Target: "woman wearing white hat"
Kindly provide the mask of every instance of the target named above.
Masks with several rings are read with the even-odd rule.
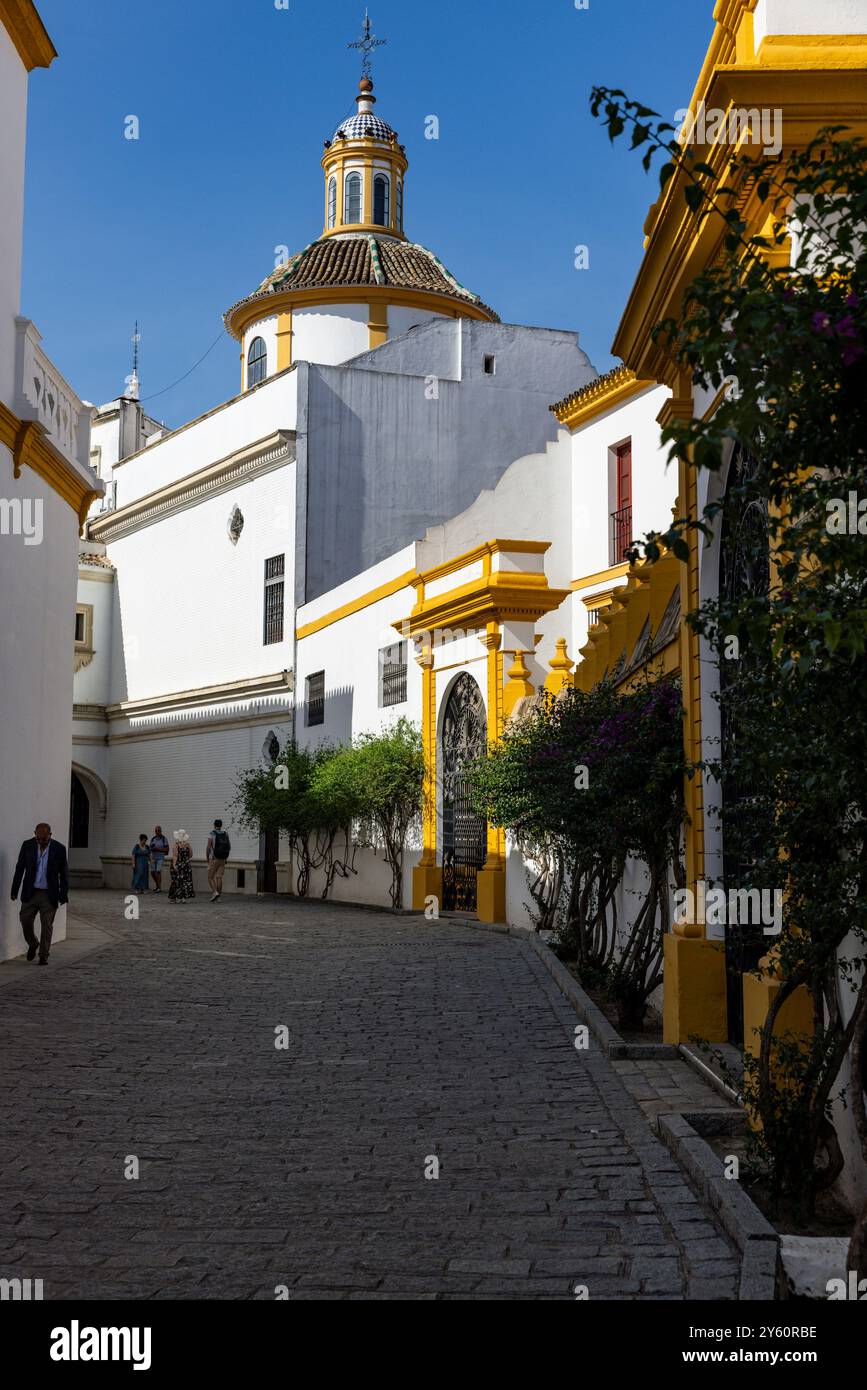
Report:
[[[196,897],[193,885],[192,864],[193,853],[187,832],[182,829],[175,831],[170,863],[171,882],[168,897],[169,902],[174,903],[186,902]]]

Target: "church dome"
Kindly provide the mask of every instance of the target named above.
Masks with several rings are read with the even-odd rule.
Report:
[[[390,237],[356,234],[338,238],[322,237],[271,272],[252,294],[228,311],[227,321],[242,307],[281,293],[340,287],[387,287],[393,289],[437,294],[478,309],[485,318],[498,322],[498,316],[475,294],[460,284],[431,251],[420,245]]]
[[[389,124],[370,111],[361,111],[342,122],[335,132],[334,139],[359,140],[376,140],[388,143],[397,138],[397,134]]]

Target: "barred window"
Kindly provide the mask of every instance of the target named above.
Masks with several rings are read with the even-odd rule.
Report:
[[[402,641],[379,650],[379,706],[388,707],[407,702],[407,643]]]
[[[264,592],[264,619],[263,644],[268,645],[283,641],[284,615],[284,590],[285,554],[265,559]]]
[[[306,679],[306,712],[305,723],[307,727],[325,724],[325,674],[323,670],[310,675]]]

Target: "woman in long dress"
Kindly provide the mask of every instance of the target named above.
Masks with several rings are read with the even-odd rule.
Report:
[[[181,829],[175,832],[170,864],[171,883],[168,898],[171,903],[181,903],[189,901],[195,897],[192,868],[193,851],[186,831]]]
[[[132,889],[136,892],[148,892],[148,873],[150,861],[150,854],[146,835],[142,834],[139,838],[138,843],[132,850],[132,864],[133,868]]]

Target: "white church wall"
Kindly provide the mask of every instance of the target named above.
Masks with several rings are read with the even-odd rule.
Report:
[[[76,604],[90,609],[90,633],[93,657],[74,674],[74,704],[105,706],[110,700],[111,655],[113,635],[114,594],[114,572],[103,567],[90,569],[80,565],[77,588]]]
[[[446,318],[446,315],[432,312],[427,310],[398,305],[389,305],[388,310],[388,338],[396,337],[434,319]]]
[[[14,399],[16,335],[15,316],[19,313],[21,280],[25,146],[27,99],[27,72],[5,26],[0,22],[0,129],[4,133],[0,145],[0,188],[3,192],[0,202],[0,400],[11,405]]]
[[[0,753],[3,795],[0,799],[0,960],[20,954],[25,948],[18,918],[20,903],[10,902],[12,876],[22,840],[32,837],[36,822],[48,821],[58,842],[68,843],[70,756],[72,727],[74,603],[79,524],[70,506],[33,470],[25,467],[19,480],[14,480],[12,453],[0,444],[0,498],[26,498],[42,508],[42,539],[40,544],[25,544],[25,535],[5,534],[0,542],[0,586],[4,607],[4,652],[0,670],[0,707],[3,713]],[[66,911],[62,908],[55,919],[54,937],[58,942],[66,936]]]
[[[330,304],[328,311],[318,308],[295,308],[292,318],[294,361],[306,361],[328,365],[339,364],[369,348],[370,340],[368,325],[370,307],[365,303]]]
[[[259,853],[258,837],[247,832],[235,823],[231,802],[240,773],[261,763],[265,742],[272,731],[283,744],[289,736],[290,720],[283,703],[275,701],[273,711],[247,704],[228,705],[216,711],[189,710],[189,721],[201,720],[194,732],[160,731],[157,721],[148,721],[147,726],[112,735],[110,750],[111,803],[104,861],[106,886],[122,888],[132,882],[129,856],[140,832],[150,835],[158,822],[169,837],[179,828],[185,829],[192,840],[197,891],[205,891],[205,845],[214,817],[223,818],[232,843],[225,890],[238,891],[237,870],[245,872],[244,892],[256,892],[255,862]],[[247,721],[225,728],[233,717]],[[208,729],[207,720],[212,720],[216,727]]]
[[[295,533],[294,511],[295,463],[291,463],[169,515],[111,543],[107,550],[117,572],[114,644],[122,659],[115,663],[112,680],[112,701],[132,700],[255,677],[291,668]],[[264,560],[280,554],[285,556],[283,642],[263,644]],[[234,504],[243,512],[244,525],[238,544],[232,545],[226,530]]]
[[[290,431],[295,429],[297,409],[297,372],[290,370],[268,380],[148,446],[137,454],[118,464],[114,471],[116,486],[116,506],[120,508],[152,492],[272,435],[278,429]]]
[[[299,746],[315,746],[323,742],[348,743],[360,733],[373,732],[394,724],[401,715],[420,721],[421,673],[408,646],[407,703],[384,708],[379,703],[379,650],[402,639],[391,625],[408,617],[415,601],[415,591],[408,585],[313,633],[298,639],[296,654],[296,688],[297,734]],[[391,584],[414,569],[415,547],[410,546],[298,610],[297,623],[299,631]],[[325,724],[307,727],[306,677],[321,670],[325,672]]]

